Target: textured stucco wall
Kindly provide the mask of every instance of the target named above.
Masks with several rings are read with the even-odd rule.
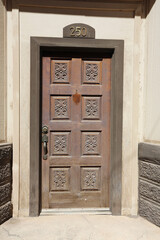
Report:
[[[160,143],[160,111],[158,105],[159,105],[160,87],[160,33],[160,29],[159,25],[160,21],[160,1],[158,0],[157,0],[153,6],[146,19],[146,30],[145,39],[146,43],[145,70],[145,83],[144,88],[145,86],[144,103],[144,140],[147,141],[155,143]]]
[[[6,69],[5,62],[5,41],[6,41],[5,34],[5,27],[6,22],[5,20],[6,16],[5,12],[5,8],[2,2],[2,0],[0,0],[0,142],[5,141],[6,139],[6,132],[5,123],[6,115],[5,117],[6,111],[6,96],[5,92],[6,88],[6,83],[5,85],[6,80],[5,69]]]
[[[160,1],[157,0],[152,7],[145,21],[145,56],[144,71],[145,75],[143,89],[144,87],[144,100],[143,104],[144,108],[143,133],[143,140],[149,143],[140,143],[139,146],[139,214],[160,227],[160,156],[160,111],[158,106],[159,102],[160,90],[160,47],[159,49],[160,41],[160,30],[159,26],[160,20]]]

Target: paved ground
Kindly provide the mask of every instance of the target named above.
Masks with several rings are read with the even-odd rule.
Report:
[[[23,218],[11,219],[5,223],[0,226],[0,240],[64,240],[160,240],[160,228],[159,228],[140,217],[135,218],[125,217],[110,216],[100,215],[58,215],[56,216],[43,216],[32,218]]]

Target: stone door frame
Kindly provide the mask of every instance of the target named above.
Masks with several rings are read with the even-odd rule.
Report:
[[[110,209],[113,215],[121,215],[122,183],[122,131],[123,109],[123,64],[124,44],[124,40],[109,40],[93,39],[59,38],[37,37],[31,37],[31,67],[30,90],[30,197],[29,212],[30,216],[39,216],[41,209],[41,161],[40,157],[41,147],[40,136],[41,130],[40,126],[41,122],[40,116],[41,112],[41,83],[40,79],[41,65],[40,61],[42,48],[59,48],[63,47],[68,48],[84,48],[88,49],[91,48],[99,50],[105,49],[104,50],[112,55],[111,60],[111,145],[110,188]]]

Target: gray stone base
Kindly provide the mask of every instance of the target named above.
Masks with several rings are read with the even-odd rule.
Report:
[[[155,145],[144,143],[140,143],[139,146],[139,213],[140,215],[156,225],[160,227],[160,145]]]
[[[12,182],[12,146],[9,144],[0,144],[0,224],[1,224],[7,220],[12,217],[12,207],[11,200]]]
[[[155,203],[148,202],[148,201],[141,198],[139,204],[139,212],[140,216],[141,216],[145,218],[151,222],[155,224],[160,227],[160,207],[154,204]]]
[[[12,217],[12,206],[11,202],[9,202],[4,205],[0,207],[0,224],[1,224],[7,220]]]

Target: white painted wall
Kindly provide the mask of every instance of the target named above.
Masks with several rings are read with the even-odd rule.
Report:
[[[144,106],[145,110],[144,119],[144,140],[150,142],[156,143],[160,143],[160,109],[159,105],[160,99],[160,1],[158,0],[157,0],[151,10],[146,20],[146,48],[145,77],[145,87]]]
[[[4,5],[2,2],[2,0],[0,0],[0,142],[2,142],[6,141],[6,66],[5,62],[6,58],[6,13]]]
[[[8,123],[12,124],[13,128],[8,124],[8,138],[13,139],[16,148],[13,157],[13,164],[14,168],[13,175],[14,180],[13,185],[14,190],[13,197],[14,215],[20,215],[27,216],[29,213],[29,181],[30,161],[29,157],[30,153],[29,143],[30,129],[30,71],[30,36],[53,37],[62,37],[62,33],[63,27],[69,24],[79,22],[88,24],[96,29],[96,39],[119,39],[124,40],[124,82],[123,86],[124,90],[123,109],[123,147],[122,193],[122,214],[126,214],[137,215],[138,172],[137,156],[138,136],[141,135],[141,129],[139,126],[139,109],[141,105],[142,94],[140,88],[143,78],[143,52],[143,41],[144,23],[138,16],[134,19],[124,18],[116,18],[96,17],[53,14],[32,13],[20,12],[14,10],[12,14],[12,23],[10,13],[8,13],[8,53],[11,57],[8,61],[8,92],[12,92],[8,99],[9,103],[8,108]],[[16,121],[12,123],[12,118],[16,120],[20,122],[20,127]],[[18,65],[19,60],[20,72]],[[20,171],[20,175],[16,176]],[[15,124],[18,129],[15,128]]]

